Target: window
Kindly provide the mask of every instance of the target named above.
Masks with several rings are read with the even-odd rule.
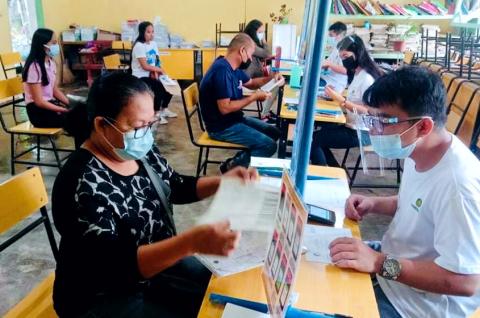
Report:
[[[36,4],[37,0],[8,0],[8,4],[10,28],[12,45],[12,50],[20,53],[24,58],[28,55],[33,34],[38,27],[37,10]]]

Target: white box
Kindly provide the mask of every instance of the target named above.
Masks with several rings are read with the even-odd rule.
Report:
[[[274,24],[273,27],[272,52],[273,55],[275,55],[276,47],[282,47],[282,52],[281,57],[287,59],[292,59],[296,58],[295,54],[296,48],[296,25],[290,24]]]

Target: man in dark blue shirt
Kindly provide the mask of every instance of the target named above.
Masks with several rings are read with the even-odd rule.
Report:
[[[266,100],[272,94],[259,90],[244,98],[241,88],[257,89],[275,77],[282,82],[284,78],[280,75],[251,79],[243,71],[251,63],[252,55],[255,49],[255,44],[247,34],[239,33],[230,43],[226,56],[217,59],[206,73],[200,85],[200,104],[202,116],[209,136],[213,139],[240,144],[248,147],[249,152],[241,152],[221,165],[220,170],[224,172],[238,165],[249,166],[250,156],[269,157],[273,155],[277,148],[276,142],[280,135],[279,130],[275,127],[265,123],[256,118],[244,116],[242,109],[253,102]]]

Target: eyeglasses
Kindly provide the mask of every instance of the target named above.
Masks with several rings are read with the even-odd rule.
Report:
[[[419,116],[409,117],[401,120],[397,117],[384,117],[368,115],[361,115],[361,118],[366,128],[370,130],[374,129],[374,133],[383,134],[385,127],[392,125],[394,125],[405,122],[419,121],[419,120],[427,118],[432,118],[428,116]]]
[[[120,133],[126,135],[127,138],[131,138],[138,139],[142,138],[151,130],[153,126],[157,124],[159,120],[155,120],[144,126],[137,128],[133,128],[135,129],[125,132],[123,132],[116,127],[113,123],[114,121],[116,124],[116,120],[115,120],[111,118],[105,117],[105,120],[116,130]]]

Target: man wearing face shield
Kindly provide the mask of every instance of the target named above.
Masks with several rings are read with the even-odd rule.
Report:
[[[279,74],[268,77],[250,78],[243,70],[247,69],[252,60],[252,55],[255,50],[255,43],[247,34],[241,33],[234,37],[229,46],[226,56],[217,58],[205,75],[200,86],[200,101],[201,113],[209,136],[213,139],[244,145],[248,148],[249,152],[242,151],[219,166],[222,173],[236,166],[249,166],[250,156],[269,157],[273,155],[277,148],[276,142],[281,134],[277,128],[267,124],[256,118],[244,116],[242,109],[255,101],[263,101],[272,97],[270,93],[259,90],[248,96],[243,96],[242,87],[257,89],[275,77],[278,81],[283,81],[283,77]]]
[[[333,241],[330,246],[331,259],[337,266],[375,274],[378,281],[373,282],[381,317],[469,317],[480,304],[480,211],[480,162],[460,140],[445,129],[446,113],[445,89],[439,76],[425,69],[417,67],[406,67],[378,79],[365,93],[364,102],[375,110],[375,114],[364,116],[364,121],[368,128],[373,148],[380,156],[389,159],[405,159],[402,183],[397,196],[383,197],[368,197],[354,194],[346,201],[346,217],[359,221],[367,214],[374,213],[394,216],[392,221],[380,244],[376,244],[375,249],[354,238],[340,238]]]

